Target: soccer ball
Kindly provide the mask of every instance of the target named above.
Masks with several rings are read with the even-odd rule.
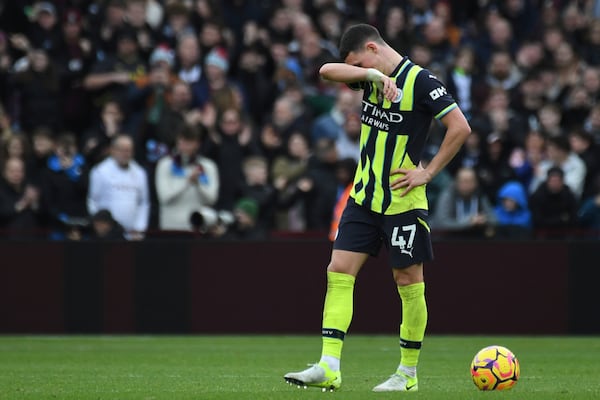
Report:
[[[516,383],[520,374],[520,368],[519,363],[516,357],[509,349],[496,345],[482,348],[474,357],[471,364],[471,373],[474,384],[481,390],[504,390],[512,388]]]

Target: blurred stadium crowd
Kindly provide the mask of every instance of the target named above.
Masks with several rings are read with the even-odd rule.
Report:
[[[325,62],[338,60],[337,43],[347,25],[362,22],[377,26],[385,40],[416,63],[428,68],[446,84],[468,118],[474,132],[453,162],[428,185],[432,226],[437,234],[455,237],[548,237],[599,236],[600,218],[600,1],[532,0],[312,0],[62,0],[38,2],[15,0],[0,4],[0,236],[6,238],[47,238],[63,240],[193,236],[235,239],[262,239],[288,233],[327,235],[352,177],[359,153],[361,94],[319,78],[318,69]],[[441,123],[432,123],[423,163],[433,156],[444,134]]]

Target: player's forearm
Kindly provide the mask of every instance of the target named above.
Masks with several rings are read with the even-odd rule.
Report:
[[[440,172],[454,157],[457,154],[470,132],[467,125],[467,129],[463,127],[454,129],[449,128],[441,145],[438,151],[426,168],[432,178]]]
[[[319,72],[320,76],[327,80],[345,83],[349,83],[365,81],[367,80],[367,70],[369,69],[343,63],[326,63],[320,68]]]
[[[465,117],[459,108],[455,108],[442,118],[442,121],[447,128],[446,133],[438,152],[433,158],[425,170],[429,173],[431,178],[438,174],[452,159],[457,153],[471,132],[471,129]]]
[[[455,135],[449,135],[447,134],[436,155],[431,160],[425,169],[428,171],[432,178],[438,174],[454,157],[464,142],[463,136],[463,132]]]

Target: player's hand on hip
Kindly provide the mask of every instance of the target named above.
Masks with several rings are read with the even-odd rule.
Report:
[[[399,195],[402,197],[409,193],[414,188],[428,183],[432,179],[430,172],[426,170],[419,165],[418,167],[414,169],[398,168],[391,171],[390,175],[393,176],[398,175],[398,177],[391,182],[390,187],[393,190],[398,190],[404,188],[403,192]]]

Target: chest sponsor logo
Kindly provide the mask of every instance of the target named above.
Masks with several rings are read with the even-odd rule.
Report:
[[[403,117],[401,113],[383,109],[373,104],[363,101],[361,120],[364,123],[382,130],[390,130],[390,124],[402,123]]]

